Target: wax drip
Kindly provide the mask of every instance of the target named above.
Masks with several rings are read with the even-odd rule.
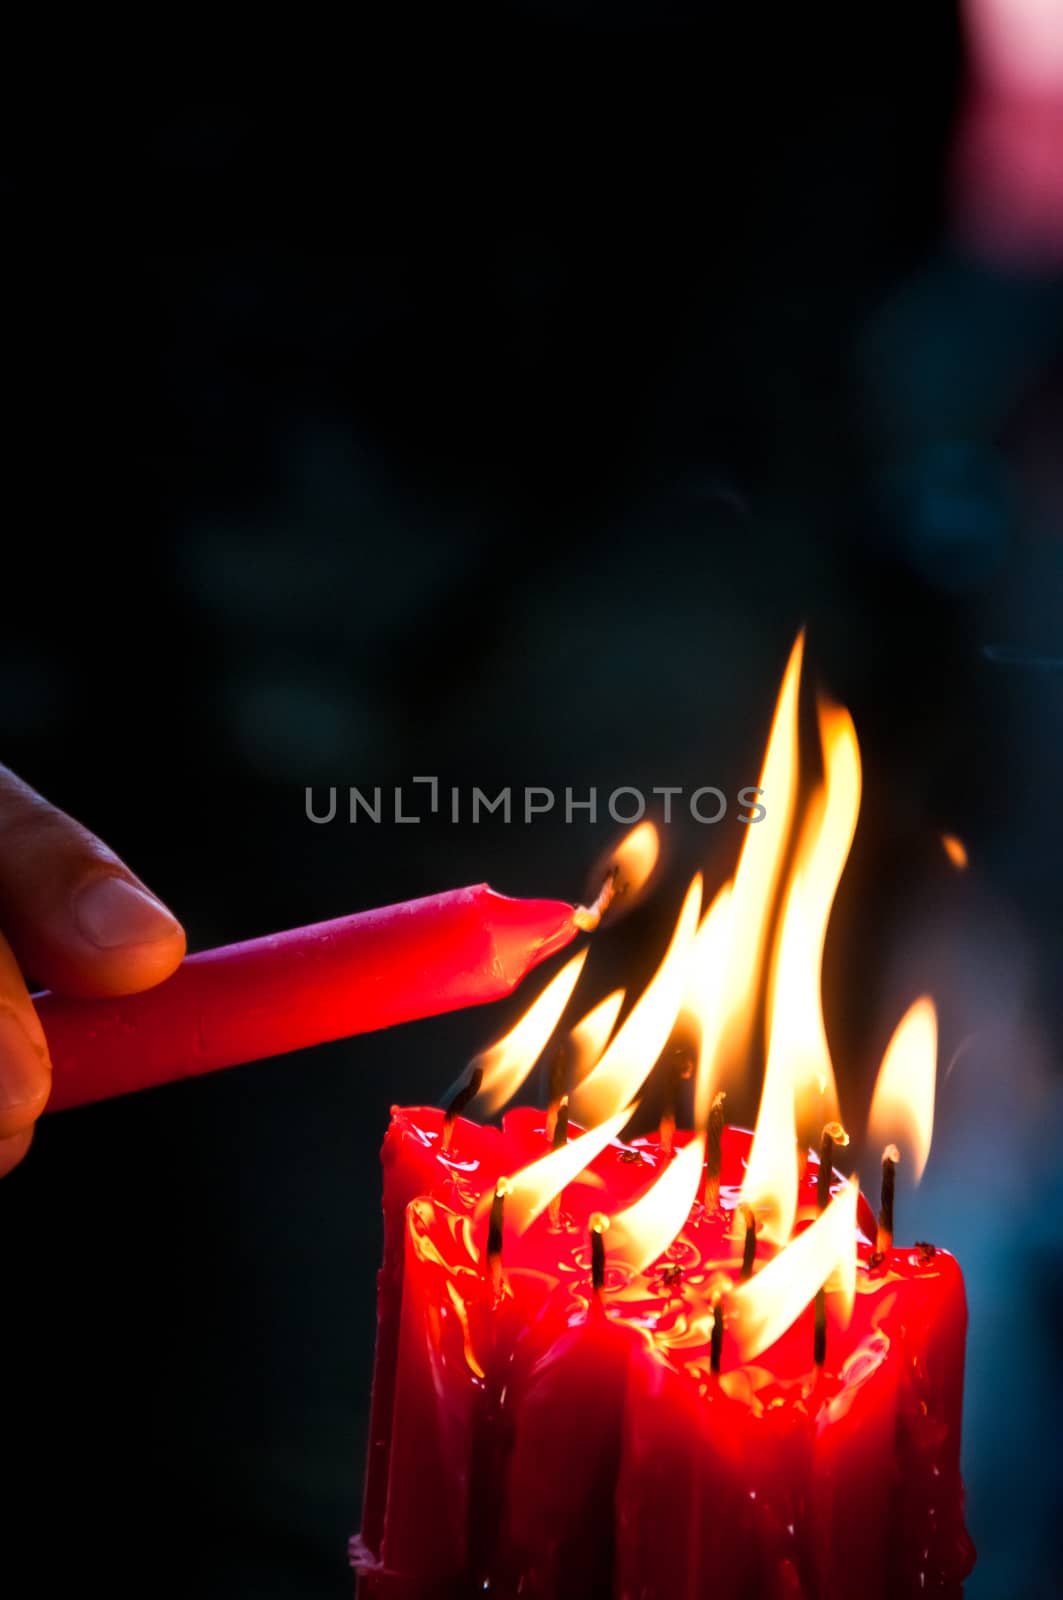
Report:
[[[442,1151],[448,1151],[452,1140],[455,1120],[480,1091],[483,1079],[483,1069],[478,1065],[471,1069],[467,1081],[458,1089],[445,1109],[442,1139]]]

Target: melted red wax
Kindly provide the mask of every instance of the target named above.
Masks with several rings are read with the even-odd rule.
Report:
[[[384,1147],[386,1232],[363,1543],[365,1593],[408,1597],[473,1589],[539,1600],[606,1594],[645,1600],[875,1597],[959,1593],[974,1556],[965,1531],[958,1457],[965,1310],[960,1270],[945,1252],[896,1251],[875,1271],[867,1267],[874,1218],[863,1204],[857,1303],[847,1332],[830,1316],[827,1371],[811,1371],[812,1308],[754,1365],[739,1368],[726,1350],[722,1381],[711,1375],[705,1285],[721,1269],[736,1277],[742,1244],[732,1216],[752,1136],[740,1129],[725,1130],[719,1211],[697,1204],[667,1255],[632,1283],[622,1268],[609,1268],[602,1302],[589,1289],[588,1219],[594,1210],[618,1210],[646,1191],[667,1159],[655,1137],[607,1147],[565,1192],[558,1226],[542,1216],[521,1238],[505,1236],[502,1288],[497,1297],[483,1269],[485,1202],[498,1180],[546,1153],[545,1116],[526,1108],[508,1114],[500,1131],[458,1120],[444,1154],[440,1112],[396,1110]],[[812,1218],[818,1173],[813,1155],[802,1178],[800,1204]]]

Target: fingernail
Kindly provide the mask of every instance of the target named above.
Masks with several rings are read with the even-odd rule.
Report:
[[[106,949],[147,944],[171,936],[179,930],[179,925],[168,910],[145,890],[124,878],[111,875],[93,880],[77,893],[74,910],[77,925],[84,936],[98,947]]]
[[[46,1079],[46,1068],[39,1050],[35,1047],[26,1031],[11,1013],[0,1010],[0,1111],[10,1111],[40,1100]]]

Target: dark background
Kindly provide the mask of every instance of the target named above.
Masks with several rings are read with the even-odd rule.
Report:
[[[861,1128],[876,1062],[902,1006],[930,986],[943,1015],[937,1137],[922,1192],[902,1191],[903,1231],[952,1247],[966,1266],[972,1311],[965,1458],[978,1565],[971,1596],[1044,1596],[1058,1541],[1061,1277],[1057,1059],[1063,703],[1060,280],[1036,262],[985,258],[949,231],[946,176],[963,83],[959,20],[944,6],[813,31],[713,8],[524,6],[347,44],[335,78],[262,83],[259,102],[143,91],[136,100],[99,94],[55,114],[56,162],[18,144],[7,184],[7,487],[0,715],[3,760],[105,837],[179,913],[195,949],[483,878],[512,893],[577,894],[613,823],[351,825],[306,820],[304,786],[396,784],[425,773],[462,786],[718,784],[732,794],[755,778],[779,677],[796,628],[808,623],[809,678],[853,709],[865,759],[865,810],[827,944],[826,1011],[848,1122]],[[4,1552],[20,1595],[103,1574],[109,1593],[326,1597],[348,1593],[345,1540],[357,1525],[379,1236],[377,1152],[391,1101],[436,1101],[468,1057],[516,1014],[512,1005],[424,1023],[55,1118],[1,1192]],[[659,893],[595,947],[582,995],[650,972],[693,866],[722,882],[741,841],[732,814],[715,828],[673,825]],[[944,860],[942,829],[966,840],[973,868],[962,878]]]

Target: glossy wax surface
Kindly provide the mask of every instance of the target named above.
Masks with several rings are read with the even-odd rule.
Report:
[[[384,1148],[386,1245],[378,1297],[378,1342],[360,1559],[364,1595],[461,1594],[469,1583],[503,1594],[557,1600],[595,1593],[628,1597],[885,1596],[959,1593],[973,1554],[964,1529],[958,1446],[966,1311],[961,1276],[952,1256],[929,1249],[900,1250],[871,1266],[871,1210],[861,1205],[857,1301],[847,1330],[828,1295],[828,1359],[822,1374],[812,1368],[812,1308],[756,1363],[742,1365],[725,1337],[721,1378],[710,1374],[707,1285],[737,1276],[741,1249],[732,1218],[752,1135],[725,1129],[720,1210],[696,1204],[671,1249],[643,1275],[608,1264],[603,1295],[591,1292],[588,1222],[593,1211],[617,1211],[644,1193],[668,1159],[655,1137],[608,1145],[564,1195],[556,1225],[545,1214],[521,1236],[504,1229],[502,1286],[497,1296],[483,1265],[487,1201],[497,1181],[547,1152],[544,1114],[524,1108],[508,1113],[500,1130],[457,1120],[445,1151],[441,1112],[395,1108]],[[810,1155],[801,1182],[798,1222],[813,1216],[819,1163]],[[775,1252],[758,1242],[758,1261]]]

